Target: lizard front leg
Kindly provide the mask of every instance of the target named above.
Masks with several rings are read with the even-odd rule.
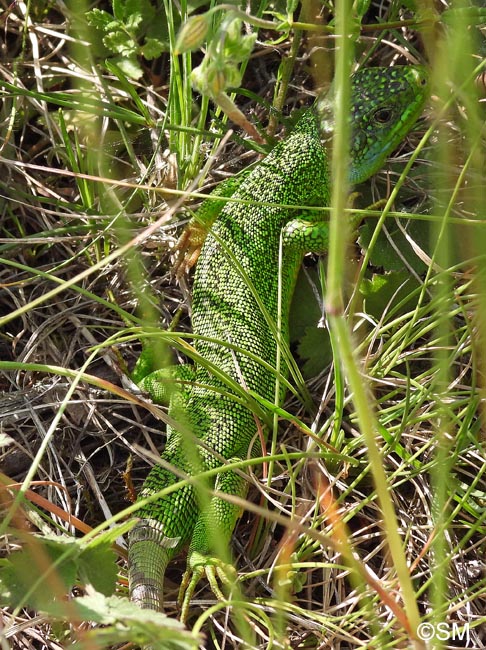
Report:
[[[251,167],[237,175],[221,182],[203,202],[193,217],[189,222],[178,240],[174,250],[178,254],[173,269],[176,277],[180,277],[195,265],[199,257],[202,246],[209,231],[227,202],[233,195],[251,171]]]

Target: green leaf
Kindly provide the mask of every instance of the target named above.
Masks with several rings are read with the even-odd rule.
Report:
[[[287,15],[293,15],[297,9],[299,3],[298,0],[287,0],[287,2],[286,11]]]
[[[0,601],[4,604],[15,607],[23,606],[27,604],[37,609],[44,609],[48,604],[52,603],[56,592],[62,592],[62,595],[69,593],[76,581],[80,543],[75,540],[64,535],[54,539],[44,538],[33,538],[30,547],[14,553],[10,557],[7,564],[0,568]],[[61,560],[66,551],[72,551],[65,558]],[[55,562],[56,566],[51,568]]]
[[[138,61],[137,57],[135,55],[127,57],[118,57],[114,59],[115,63],[124,73],[128,77],[134,79],[140,79],[143,75],[143,71]]]
[[[118,536],[133,526],[134,520],[107,532],[83,546],[83,541],[65,535],[57,536],[32,537],[27,547],[13,554],[0,564],[0,602],[14,607],[28,605],[43,611],[51,611],[54,595],[63,596],[70,592],[73,586],[80,581],[86,585],[90,585],[103,594],[110,595],[114,591],[117,575],[116,555],[110,546],[114,537]],[[63,601],[59,601],[59,607],[63,607]]]
[[[395,222],[387,222],[387,234],[380,232],[371,254],[371,262],[375,267],[382,268],[386,271],[399,271],[410,267],[418,274],[424,273],[427,268],[425,264],[417,255],[413,247],[415,245],[427,252],[429,248],[429,226],[425,221],[411,220],[406,226],[407,238]],[[374,223],[368,221],[360,228],[358,242],[362,248],[367,249],[374,232]]]
[[[155,15],[145,27],[145,36],[146,40],[149,38],[153,38],[163,44],[165,51],[168,51],[170,43],[169,35],[168,20],[164,8],[162,7],[157,15]],[[178,15],[173,16],[174,24],[174,30],[177,31],[180,25],[180,19]]]
[[[149,0],[126,0],[125,16],[139,15],[141,20],[146,24],[151,22],[155,18],[156,12],[154,7]]]
[[[125,57],[129,57],[137,51],[138,47],[137,43],[132,39],[130,39],[125,31],[117,30],[107,35],[103,38],[103,44],[112,52],[121,55]]]
[[[306,328],[305,333],[298,346],[298,354],[305,362],[302,371],[304,378],[309,378],[314,377],[324,370],[328,366],[332,359],[332,352],[328,330],[323,327],[314,326]]]
[[[18,578],[14,567],[10,561],[5,559],[0,559],[0,605],[5,606],[16,607],[24,604],[23,594],[25,594],[25,590],[22,584],[20,584],[20,578]]]
[[[311,267],[304,271],[301,267],[297,280],[289,316],[290,334],[290,339],[291,343],[297,343],[305,334],[307,327],[317,326],[323,315],[323,311],[319,296],[317,292],[320,285],[320,280],[316,267]]]
[[[415,291],[420,285],[419,281],[407,271],[402,270],[397,272],[388,272],[384,274],[374,274],[372,278],[363,280],[360,287],[360,291],[364,298],[364,308],[367,314],[374,316],[379,321],[385,311],[392,311],[395,317],[398,313],[403,313],[409,309],[416,301]]]
[[[113,20],[113,16],[103,10],[93,9],[87,13],[87,18],[90,25],[94,27],[103,31],[107,30],[109,25]]]
[[[446,9],[441,15],[441,20],[445,23],[452,26],[459,24],[478,25],[482,25],[486,24],[486,7],[456,7]]]
[[[92,595],[77,598],[72,601],[78,613],[83,620],[88,620],[102,624],[108,625],[120,621],[125,622],[129,620],[141,622],[145,623],[152,622],[159,625],[162,624],[168,628],[175,630],[184,630],[184,626],[177,620],[169,617],[162,613],[155,612],[151,610],[141,609],[126,599],[115,596],[106,597],[102,594],[96,592]]]
[[[371,0],[357,0],[356,5],[356,11],[357,17],[361,19],[366,13],[368,10],[371,4]]]
[[[126,18],[127,12],[125,11],[125,7],[127,3],[123,0],[112,0],[113,13],[115,17],[121,21]]]
[[[331,352],[328,332],[326,328],[319,326],[322,316],[322,307],[319,296],[320,278],[316,267],[311,267],[299,273],[290,312],[290,339],[292,344],[297,346],[298,355],[303,363],[302,372],[305,379],[317,376],[331,361]]]
[[[114,544],[118,538],[128,533],[137,523],[136,519],[130,519],[123,522],[114,527],[108,529],[101,534],[97,536],[89,542],[89,548],[93,548],[99,545],[104,546],[107,544]]]
[[[141,13],[135,13],[130,15],[127,20],[125,24],[126,30],[131,33],[135,38],[138,32],[138,27],[142,25],[143,19]]]
[[[54,603],[46,609],[47,613],[58,618],[70,620],[73,615],[80,620],[94,622],[100,625],[108,626],[101,630],[95,629],[90,631],[77,641],[75,647],[80,650],[87,650],[94,647],[101,647],[99,643],[102,637],[104,647],[129,642],[142,646],[149,645],[154,650],[196,650],[201,640],[186,629],[180,622],[161,613],[141,609],[126,599],[115,596],[106,597],[102,594],[96,592],[89,595],[74,599],[69,602],[69,608],[63,603]]]
[[[146,59],[151,60],[157,58],[166,48],[166,44],[159,40],[154,38],[146,38],[144,44],[141,49],[141,53]]]
[[[79,558],[79,575],[83,583],[92,585],[99,592],[107,596],[112,594],[115,588],[118,570],[116,563],[116,554],[111,548],[109,542],[106,542],[102,545],[98,545],[94,547],[90,546],[83,550]]]

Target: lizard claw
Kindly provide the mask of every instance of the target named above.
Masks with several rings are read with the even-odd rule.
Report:
[[[181,612],[180,617],[181,622],[186,623],[189,614],[190,604],[196,588],[201,579],[205,575],[211,590],[218,600],[222,601],[227,600],[219,584],[221,583],[229,592],[236,581],[237,573],[233,566],[224,562],[217,558],[204,556],[198,553],[193,553],[190,558],[188,565],[183,577],[178,596],[178,604]]]

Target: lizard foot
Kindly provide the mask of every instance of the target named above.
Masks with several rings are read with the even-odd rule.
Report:
[[[177,241],[174,251],[178,254],[173,267],[173,270],[177,278],[179,278],[190,270],[196,263],[200,253],[203,244],[207,235],[208,227],[199,223],[194,219],[191,220]]]
[[[190,604],[196,588],[201,579],[205,576],[210,586],[211,590],[218,600],[227,600],[220,586],[224,586],[229,592],[233,586],[237,577],[237,573],[234,567],[230,564],[224,562],[218,558],[210,557],[193,551],[188,562],[188,567],[185,571],[179,591],[178,604],[181,612],[180,617],[181,622],[186,623],[189,614]]]

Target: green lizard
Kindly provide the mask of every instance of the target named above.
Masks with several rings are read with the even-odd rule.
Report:
[[[192,317],[194,348],[203,363],[156,371],[142,377],[138,368],[134,378],[158,403],[168,399],[167,378],[189,382],[171,398],[169,414],[202,442],[198,447],[178,430],[169,429],[161,464],[151,469],[138,498],[143,499],[175,484],[178,480],[170,465],[180,474],[191,477],[229,461],[261,453],[255,416],[248,407],[248,390],[263,398],[261,404],[283,398],[289,367],[285,360],[277,364],[277,347],[288,344],[288,314],[298,271],[305,252],[325,252],[328,240],[328,226],[321,211],[297,211],[289,206],[329,206],[330,183],[326,153],[321,141],[318,110],[311,108],[302,115],[292,132],[231,189],[217,192],[217,197],[231,194],[238,202],[207,199],[200,212],[213,225],[206,238],[197,263],[193,287]],[[210,536],[216,534],[227,547],[239,514],[237,507],[214,495],[208,507],[202,509],[192,482],[140,508],[138,521],[129,537],[129,578],[131,599],[142,607],[157,610],[163,609],[163,580],[167,563],[189,542],[187,570],[181,589],[182,619],[187,616],[189,602],[197,582],[205,572],[214,591],[220,596],[217,577],[224,581]],[[356,73],[352,80],[352,102],[351,181],[358,184],[375,172],[408,132],[422,111],[427,93],[427,74],[422,67],[405,66],[392,68],[367,68]],[[211,487],[222,493],[244,497],[247,483],[240,472],[223,471]],[[279,390],[275,388],[278,364],[280,373]]]

